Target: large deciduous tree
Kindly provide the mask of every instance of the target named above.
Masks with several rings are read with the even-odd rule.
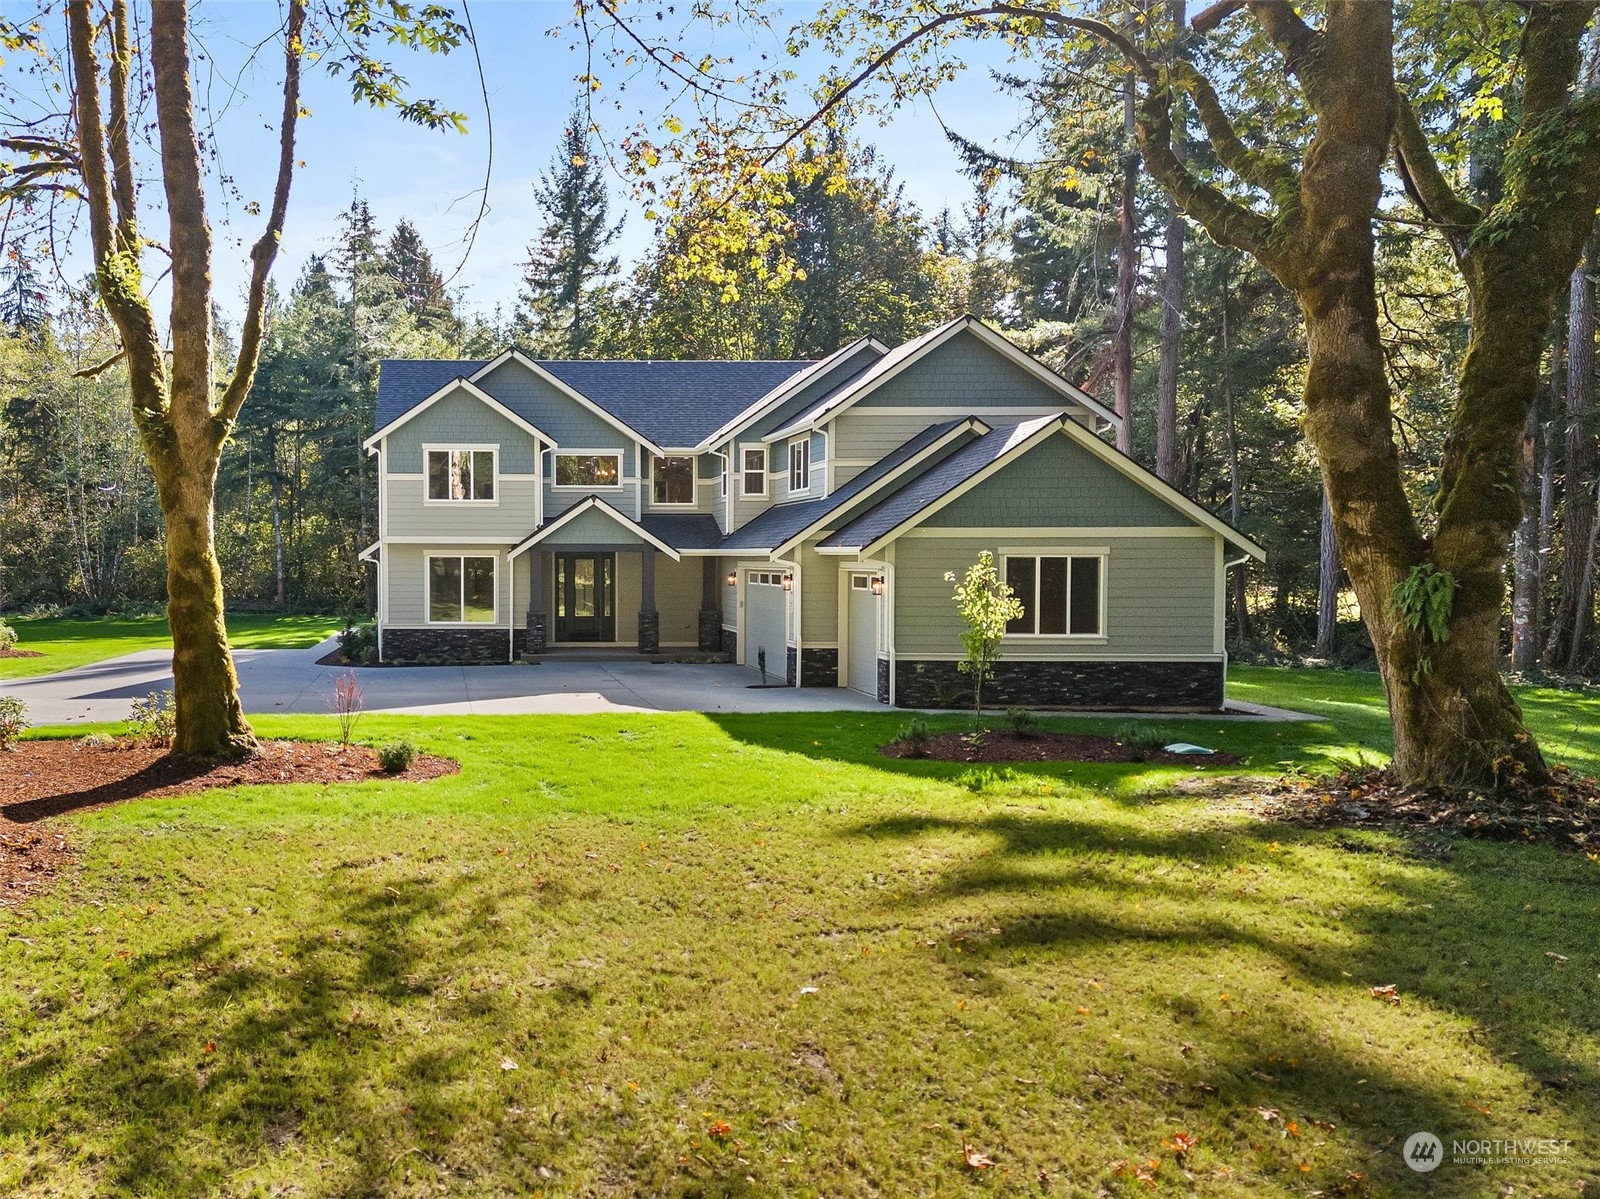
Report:
[[[1545,762],[1498,670],[1506,552],[1521,511],[1517,467],[1527,415],[1538,391],[1541,354],[1561,291],[1593,224],[1600,193],[1600,94],[1582,79],[1580,47],[1596,4],[1555,0],[1473,6],[1470,14],[1419,3],[1401,10],[1383,0],[1327,0],[1317,25],[1287,0],[1223,0],[1195,16],[1191,28],[1207,36],[1250,21],[1248,33],[1216,37],[1194,61],[1212,63],[1240,103],[1225,103],[1210,80],[1182,57],[1157,54],[1159,15],[1125,23],[1069,15],[1052,2],[979,3],[944,0],[891,11],[865,5],[832,8],[789,36],[791,47],[816,42],[855,61],[825,78],[808,113],[748,141],[756,148],[717,164],[734,186],[824,122],[861,110],[860,94],[882,78],[893,101],[937,87],[953,73],[948,54],[965,38],[998,36],[1022,51],[1062,60],[1091,40],[1121,52],[1139,82],[1136,130],[1145,168],[1213,239],[1252,255],[1298,300],[1307,338],[1304,432],[1318,457],[1340,551],[1377,653],[1393,719],[1397,773],[1415,783],[1487,785],[1514,775],[1543,778]],[[1449,242],[1470,301],[1470,332],[1428,512],[1412,507],[1396,450],[1394,405],[1380,337],[1375,226],[1390,177],[1401,180],[1412,213]],[[1454,162],[1438,152],[1427,112],[1407,99],[1437,81],[1406,77],[1417,69],[1468,74],[1480,70],[1500,91],[1483,111],[1510,127],[1495,187],[1479,202],[1453,185]],[[784,99],[780,72],[762,81],[747,119],[728,118],[723,62],[695,66],[713,111],[684,142],[704,148],[710,130],[754,133]],[[1271,59],[1271,104],[1252,104],[1235,90]],[[1198,118],[1188,162],[1178,151],[1174,115],[1180,96]],[[1516,25],[1509,40],[1463,33],[1469,20],[1492,32]],[[1407,57],[1397,69],[1397,32],[1406,38]],[[625,24],[606,0],[592,3]]]
[[[215,547],[215,485],[221,453],[252,386],[265,332],[269,278],[282,236],[293,175],[301,73],[308,32],[306,0],[288,0],[281,36],[283,71],[275,180],[263,230],[254,244],[237,356],[219,379],[212,281],[214,242],[208,214],[202,137],[192,81],[190,8],[186,0],[158,0],[137,20],[128,0],[66,0],[68,93],[72,104],[53,132],[46,120],[3,132],[0,148],[21,161],[7,164],[0,198],[27,214],[64,198],[81,199],[87,210],[96,291],[119,334],[136,428],[153,473],[166,527],[168,616],[172,635],[176,731],[172,753],[182,756],[231,756],[253,751],[255,740],[241,706],[224,624],[222,578]],[[438,52],[458,44],[463,32],[444,8],[350,0],[335,11],[348,55],[329,64],[349,75],[356,96],[378,106],[396,104],[406,118],[424,125],[463,127],[461,115],[400,95],[405,81],[364,49],[373,36]],[[154,242],[141,219],[141,178],[157,178],[166,221],[170,298],[165,347],[143,264]],[[5,26],[5,46],[52,60],[37,31]],[[140,157],[146,135],[140,123],[147,88],[154,98],[153,157]]]

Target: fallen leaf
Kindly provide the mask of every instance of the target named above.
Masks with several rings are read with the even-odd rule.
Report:
[[[1371,989],[1372,996],[1393,1004],[1399,1004],[1400,1000],[1397,985],[1393,984],[1374,986]]]
[[[731,1136],[732,1126],[728,1122],[719,1119],[711,1122],[707,1128],[708,1134],[714,1138],[721,1139]]]
[[[518,1069],[518,1065],[512,1060],[508,1058],[502,1058],[500,1064],[501,1071],[513,1071]]]
[[[980,1152],[972,1144],[963,1141],[963,1157],[966,1165],[975,1170],[981,1170],[993,1167],[995,1163],[992,1159]]]
[[[1257,1107],[1255,1110],[1257,1115],[1266,1122],[1281,1121],[1281,1110],[1274,1107]]]

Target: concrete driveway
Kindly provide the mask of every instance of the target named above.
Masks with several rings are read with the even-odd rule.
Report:
[[[746,712],[886,710],[872,699],[848,689],[761,687],[755,670],[730,664],[658,664],[620,659],[616,662],[456,667],[378,667],[358,669],[366,711],[435,715],[683,711]],[[33,724],[115,721],[126,718],[132,700],[171,686],[170,650],[149,650],[64,672],[0,684],[0,689],[25,701]],[[251,713],[327,713],[336,675],[344,668],[317,665],[317,660],[335,647],[332,639],[313,649],[234,650],[245,709]]]

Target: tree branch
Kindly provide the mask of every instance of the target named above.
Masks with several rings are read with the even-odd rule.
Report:
[[[1439,227],[1449,241],[1458,259],[1465,252],[1468,236],[1482,218],[1481,210],[1458,196],[1443,175],[1408,99],[1397,88],[1394,145],[1397,163],[1408,192],[1429,222]]]
[[[169,222],[172,256],[170,333],[172,349],[170,413],[183,441],[199,433],[212,414],[212,381],[214,377],[211,265],[212,238],[206,211],[189,68],[189,0],[162,0],[150,9],[150,60],[153,73],[162,170]]]
[[[1295,171],[1289,162],[1275,155],[1244,145],[1222,107],[1216,91],[1207,79],[1186,62],[1173,66],[1173,82],[1192,97],[1208,138],[1220,161],[1243,180],[1271,194],[1295,181]]]
[[[111,10],[112,51],[109,62],[110,108],[107,131],[112,163],[112,193],[116,208],[120,238],[125,249],[135,246],[138,240],[136,191],[127,111],[128,72],[131,61],[126,0],[113,0]]]
[[[265,325],[266,290],[270,271],[279,248],[295,163],[294,146],[299,109],[301,42],[305,13],[305,0],[291,0],[285,38],[285,64],[278,172],[267,226],[251,250],[252,270],[238,356],[233,374],[216,411],[218,441],[227,435],[252,387],[260,355]]]
[[[78,370],[73,373],[74,378],[90,379],[96,377],[115,366],[126,358],[126,350],[120,348],[115,354],[98,364]]]

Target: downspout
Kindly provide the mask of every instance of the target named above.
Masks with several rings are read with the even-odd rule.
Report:
[[[1228,575],[1228,571],[1235,567],[1244,565],[1250,560],[1251,555],[1245,554],[1234,560],[1224,560],[1223,576],[1220,582],[1226,595]],[[1229,659],[1226,647],[1226,638],[1224,634],[1223,653],[1224,678],[1225,680],[1229,664]]]

